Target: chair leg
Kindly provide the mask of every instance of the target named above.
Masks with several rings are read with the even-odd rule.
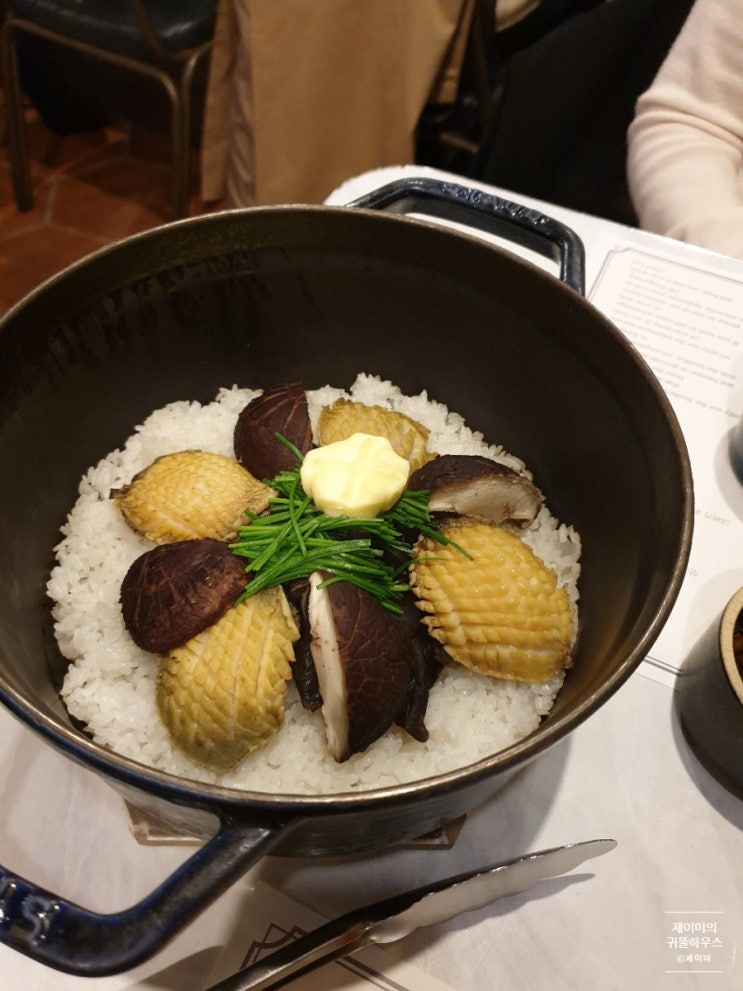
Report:
[[[194,76],[201,61],[209,54],[210,46],[206,45],[192,55],[183,67],[178,87],[172,94],[173,199],[173,219],[179,219],[189,215],[192,153],[191,145],[192,133],[192,103]]]
[[[8,21],[3,26],[0,36],[0,56],[6,92],[8,147],[12,182],[16,207],[19,212],[25,212],[33,208],[34,202],[24,128],[23,103],[19,79],[16,53],[12,35],[12,24]]]
[[[173,177],[172,206],[172,215],[174,220],[189,216],[190,170],[190,107],[187,101],[187,97],[181,88],[177,100],[173,103],[172,132]]]
[[[190,92],[187,75],[181,79],[177,87],[172,78],[164,72],[158,72],[157,76],[162,84],[170,103],[171,129],[172,185],[172,199],[171,214],[173,221],[187,216],[189,212],[190,150]]]

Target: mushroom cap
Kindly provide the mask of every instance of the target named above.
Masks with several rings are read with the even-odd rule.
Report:
[[[317,586],[329,576],[315,572],[310,579],[311,587],[309,605],[313,656],[323,702],[322,712],[329,749],[335,759],[340,762],[365,749],[390,728],[405,702],[410,684],[410,671],[402,625],[367,592],[347,581],[337,581],[323,588]]]
[[[529,479],[503,464],[479,455],[444,454],[434,459],[413,473],[408,483],[409,490],[429,490],[429,507],[432,512],[451,513],[481,518],[495,524],[511,522],[525,527],[535,519],[542,502],[542,493]]]
[[[414,596],[410,592],[402,599],[403,613],[396,621],[402,625],[408,648],[408,659],[410,675],[409,688],[403,705],[395,719],[395,723],[420,742],[425,742],[429,735],[425,723],[430,690],[449,661],[449,656],[442,644],[429,635],[416,604]]]
[[[303,577],[289,581],[284,586],[284,591],[293,610],[299,633],[299,637],[294,646],[295,660],[292,666],[292,676],[299,695],[302,706],[306,709],[313,712],[320,708],[322,703],[318,680],[311,649],[311,633],[309,617],[309,600],[310,586],[308,578]]]
[[[246,586],[245,564],[221,541],[211,537],[158,545],[139,556],[130,566],[121,584],[120,602],[125,625],[135,643],[142,649],[156,653],[164,653],[183,644],[217,621],[237,599]]]
[[[296,381],[283,384],[265,391],[246,405],[239,415],[234,429],[233,446],[237,461],[258,479],[271,479],[281,471],[296,468],[297,460],[293,452],[274,435],[278,432],[289,441],[304,455],[312,448],[312,430],[306,394],[300,382]]]

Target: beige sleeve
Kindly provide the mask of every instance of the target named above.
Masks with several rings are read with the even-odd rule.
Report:
[[[687,20],[650,88],[638,100],[635,117],[628,131],[628,177],[632,198],[643,228],[743,259],[743,4],[738,0],[697,0]]]

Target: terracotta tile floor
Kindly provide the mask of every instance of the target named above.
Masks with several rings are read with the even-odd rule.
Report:
[[[170,217],[171,176],[165,138],[147,134],[131,134],[109,129],[58,138],[45,128],[29,110],[26,129],[35,202],[32,210],[19,214],[14,204],[7,148],[0,148],[0,314],[50,276],[79,258],[115,240],[167,222]],[[206,212],[197,195],[192,196],[191,213]]]

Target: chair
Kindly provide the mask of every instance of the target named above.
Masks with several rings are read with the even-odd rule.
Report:
[[[196,78],[205,78],[215,23],[217,0],[9,0],[0,39],[0,53],[6,88],[8,146],[15,202],[19,211],[30,210],[34,202],[24,130],[22,92],[26,93],[42,119],[57,134],[89,129],[121,118],[148,126],[167,126],[170,132],[172,161],[172,215],[175,220],[188,214],[195,107],[204,92],[197,93]]]
[[[474,28],[482,37],[470,52],[481,49],[480,62],[470,64],[469,79],[478,79],[479,93],[485,93],[486,107],[463,75],[463,86],[469,86],[469,101],[478,111],[469,115],[469,140],[463,142],[442,133],[440,143],[443,166],[503,188],[630,225],[637,223],[626,184],[626,131],[633,117],[636,99],[648,87],[690,10],[693,0],[542,0],[541,19],[516,25],[506,39],[492,33],[492,0],[479,0],[480,16]],[[434,146],[430,139],[426,148],[429,154]]]

